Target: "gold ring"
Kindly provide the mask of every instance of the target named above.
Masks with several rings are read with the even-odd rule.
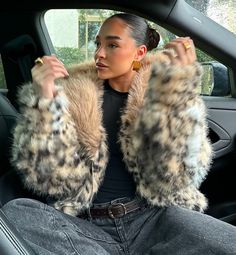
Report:
[[[39,57],[34,61],[36,65],[37,64],[43,65],[44,64],[43,60]]]
[[[185,41],[184,43],[183,41],[183,44],[185,48],[186,51],[191,48],[191,44],[189,42]]]

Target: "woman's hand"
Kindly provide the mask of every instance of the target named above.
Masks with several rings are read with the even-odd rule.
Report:
[[[178,65],[187,65],[192,64],[197,60],[195,47],[193,41],[190,37],[181,37],[174,39],[166,44],[164,48],[169,49],[173,49],[173,53],[168,54],[169,57],[172,63]]]
[[[37,84],[39,87],[39,89],[41,96],[52,99],[55,95],[56,91],[55,86],[55,80],[59,78],[62,78],[69,75],[63,64],[60,60],[58,60],[56,56],[53,55],[49,56],[45,56],[41,57],[42,63],[36,63],[34,67],[31,70],[33,82]]]

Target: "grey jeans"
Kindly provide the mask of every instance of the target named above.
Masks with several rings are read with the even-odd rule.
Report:
[[[211,217],[204,214],[174,206],[163,208],[143,206],[143,208],[134,212],[127,214],[121,218],[113,219],[109,218],[87,219],[83,219],[66,215],[43,203],[30,199],[16,199],[7,203],[2,209],[24,238],[36,253],[42,255],[76,255],[80,254],[91,255],[105,255],[109,254],[120,255],[158,254],[163,255],[213,255],[236,254],[236,227]],[[124,202],[121,198],[112,202]]]

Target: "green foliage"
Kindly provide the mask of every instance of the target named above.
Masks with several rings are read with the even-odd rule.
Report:
[[[199,94],[206,95],[211,95],[214,84],[213,69],[212,71],[211,65],[203,65],[203,72],[201,86],[199,88]]]
[[[102,21],[108,17],[116,13],[118,13],[118,11],[111,10],[99,9],[79,9],[78,11],[77,9],[79,16],[79,20],[81,21],[85,21],[87,18],[87,16],[95,16],[99,17],[99,21]]]
[[[203,63],[204,62],[214,61],[214,59],[199,49],[196,49],[197,58],[199,62]]]
[[[5,89],[6,87],[4,73],[2,72],[0,72],[0,89]]]
[[[55,49],[57,57],[63,62],[65,66],[66,66],[77,63],[83,62],[85,59],[85,53],[81,52],[81,50],[77,48],[63,47],[56,47]]]
[[[6,88],[6,84],[4,72],[1,60],[0,62],[0,89],[5,89]]]

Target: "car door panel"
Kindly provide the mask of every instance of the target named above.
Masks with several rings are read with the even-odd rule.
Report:
[[[235,164],[235,153],[236,155],[235,147],[236,125],[236,99],[232,98],[214,97],[202,97],[207,107],[207,118],[209,130],[209,136],[211,140],[214,154],[211,168],[205,180],[201,186],[201,190],[207,197],[209,201],[209,206],[207,213],[215,217],[231,221],[232,216],[236,211],[236,202],[235,177],[236,173]]]
[[[234,151],[234,138],[236,134],[236,100],[231,98],[225,98],[223,103],[223,99],[221,97],[220,99],[211,97],[208,100],[205,96],[204,100],[208,109],[208,113],[207,117],[209,129],[209,135],[211,140],[214,153],[213,159],[219,158],[229,153]]]

